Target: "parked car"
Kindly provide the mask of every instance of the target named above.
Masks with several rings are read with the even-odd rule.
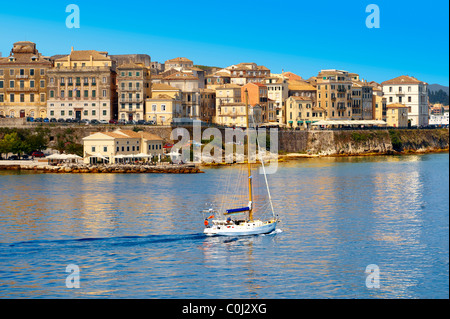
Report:
[[[145,125],[146,123],[146,121],[144,120],[138,120],[137,123],[139,125]]]
[[[30,155],[22,155],[22,160],[29,160],[32,159],[28,156]]]
[[[80,123],[84,124],[88,124],[91,122],[87,119],[83,119],[79,121],[81,122]]]
[[[36,118],[35,117],[34,122],[41,123],[43,122],[43,119],[41,118]]]
[[[114,119],[113,119],[109,121],[109,124],[118,124],[118,121]]]
[[[19,160],[19,157],[17,155],[13,155],[9,157],[8,160],[14,161]]]
[[[34,122],[34,118],[32,117],[27,117],[27,122]]]
[[[61,118],[56,121],[59,123],[65,123],[65,119],[64,119]]]
[[[73,119],[72,118],[68,118],[64,121],[67,123],[73,123]]]
[[[50,121],[50,123],[55,123],[58,121],[54,118],[51,118]]]
[[[109,122],[105,120],[100,120],[100,122],[99,120],[100,124],[109,124]]]
[[[41,158],[45,157],[45,154],[43,152],[39,151],[34,151],[31,155],[32,157]]]
[[[100,124],[100,122],[98,120],[94,119],[90,121],[90,124],[95,125]]]
[[[118,121],[118,124],[124,125],[127,124],[127,121],[123,119],[122,119]]]
[[[47,118],[44,118],[43,121],[44,123],[48,123],[51,121]]]

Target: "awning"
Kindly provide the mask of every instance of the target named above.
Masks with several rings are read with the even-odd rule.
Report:
[[[316,126],[325,125],[351,125],[349,126],[358,125],[386,125],[386,122],[381,120],[327,120],[320,120],[322,121],[313,122],[313,125],[318,125]]]

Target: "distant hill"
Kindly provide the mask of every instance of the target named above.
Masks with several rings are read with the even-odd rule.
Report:
[[[436,92],[440,90],[443,90],[448,96],[449,92],[449,88],[448,86],[444,86],[439,84],[430,84],[432,85],[428,85],[428,91]]]
[[[433,85],[428,85],[428,91],[429,101],[431,104],[440,103],[444,105],[449,105],[449,88],[448,86],[444,86],[437,84],[431,84]]]

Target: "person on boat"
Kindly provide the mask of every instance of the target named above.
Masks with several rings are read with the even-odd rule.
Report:
[[[205,227],[208,228],[209,228],[209,222],[207,217],[204,222]]]
[[[229,225],[233,224],[232,219],[230,218],[227,219],[227,224]]]

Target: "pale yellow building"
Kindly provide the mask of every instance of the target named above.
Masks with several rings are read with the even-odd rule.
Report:
[[[8,57],[0,57],[0,116],[13,118],[38,117],[43,118],[47,117],[47,72],[52,68],[52,62],[47,58],[41,55],[36,48],[36,44],[28,41],[14,43],[13,49]]]
[[[373,119],[376,120],[381,120],[386,121],[387,99],[383,96],[383,92],[379,88],[375,87],[373,87],[373,97],[372,95],[373,101]]]
[[[131,63],[119,65],[117,73],[119,106],[118,109],[118,119],[124,121],[137,121],[145,119],[145,103],[146,99],[151,97],[151,75],[150,68],[145,67],[143,64]]]
[[[156,125],[170,125],[174,119],[185,117],[185,112],[183,112],[182,99],[182,94],[181,89],[166,84],[156,83],[152,85],[152,97],[146,100],[146,106],[145,119],[148,121],[154,121]]]
[[[85,163],[94,163],[99,162],[114,163],[126,161],[145,160],[163,154],[163,139],[156,135],[141,131],[137,132],[129,130],[119,130],[112,132],[100,132],[94,133],[87,137],[83,138],[84,154],[84,159]]]
[[[47,72],[48,76],[48,97],[47,101],[48,117],[59,119],[75,119],[100,120],[109,121],[117,116],[116,64],[107,53],[93,50],[85,50],[77,51],[72,48],[71,54],[55,60],[55,67]]]
[[[325,120],[352,120],[352,78],[348,71],[331,69],[329,70],[321,70],[316,78],[317,88],[317,106],[326,110]]]
[[[220,114],[217,118],[218,124],[225,126],[232,127],[246,127],[247,122],[246,115],[246,104],[241,102],[239,103],[230,103],[222,105]],[[249,106],[249,122],[251,126],[254,120],[259,126],[262,122],[262,107],[259,105]]]
[[[408,111],[409,107],[403,104],[388,104],[387,107],[386,118],[387,126],[390,127],[394,127],[401,128],[408,127]]]
[[[287,128],[310,128],[312,123],[325,119],[325,110],[314,105],[314,100],[312,97],[302,96],[292,96],[287,99],[285,103],[286,107],[286,112]]]

